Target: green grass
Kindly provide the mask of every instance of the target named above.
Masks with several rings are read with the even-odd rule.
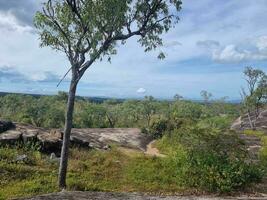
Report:
[[[261,140],[261,144],[262,146],[260,150],[259,154],[261,165],[265,172],[265,176],[267,176],[267,169],[266,171],[267,165],[267,136],[264,132],[255,130],[245,130],[243,133],[247,135],[259,137]]]
[[[115,148],[110,151],[105,152],[99,151],[92,151],[77,149],[72,149],[70,154],[69,169],[67,180],[68,190],[93,191],[128,192],[166,193],[181,191],[182,187],[175,175],[176,171],[169,164],[168,159],[150,157],[140,154],[136,154],[133,156],[128,156]],[[57,177],[58,167],[57,163],[52,163],[47,156],[41,155],[37,152],[27,151],[19,149],[0,148],[0,199],[5,199],[21,197],[26,197],[58,191],[57,184]],[[27,154],[31,162],[27,163],[13,163],[16,155]]]
[[[260,138],[264,136],[265,135],[264,132],[256,130],[244,130],[243,133],[247,135],[260,137]]]
[[[225,135],[220,137],[216,134],[210,133],[210,130],[199,128],[186,128],[165,136],[156,142],[156,146],[165,154],[169,156],[162,158],[146,156],[141,153],[134,153],[124,152],[120,149],[113,146],[110,151],[101,151],[72,148],[70,152],[70,156],[67,180],[68,190],[91,191],[128,192],[141,192],[155,194],[170,194],[194,191],[205,192],[228,192],[245,187],[252,183],[259,181],[261,177],[260,171],[255,166],[251,166],[244,163],[236,146],[231,146],[227,143],[219,142],[228,135]],[[33,149],[7,148],[1,147],[0,152],[0,199],[6,199],[22,197],[26,197],[58,191],[57,183],[58,167],[58,163],[49,161],[49,156],[41,154]],[[14,163],[16,156],[26,154],[28,158],[26,162]],[[204,149],[199,149],[199,144],[204,145]],[[227,148],[227,155],[224,155],[224,148]],[[263,155],[267,158],[267,149]],[[267,138],[264,137],[265,144],[267,144]],[[230,137],[231,144],[235,141]]]

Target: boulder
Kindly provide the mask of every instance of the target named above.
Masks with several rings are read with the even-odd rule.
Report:
[[[1,134],[0,135],[0,145],[13,145],[17,144],[17,143],[22,141],[22,133],[20,131],[16,130],[9,130]]]
[[[237,131],[242,131],[246,130],[251,129],[251,127],[250,120],[255,126],[255,130],[263,131],[263,132],[267,133],[267,110],[262,110],[257,118],[256,118],[255,114],[253,114],[250,116],[249,117],[247,113],[246,115],[240,117],[232,124],[231,129]]]
[[[134,128],[91,128],[79,129],[73,128],[70,138],[71,145],[80,147],[107,150],[110,148],[110,144],[115,144],[119,146],[145,151],[147,145],[151,140],[151,138],[141,132],[140,129]],[[63,130],[57,129],[47,129],[31,126],[33,125],[22,124],[16,123],[16,128],[5,132],[0,135],[0,144],[15,144],[18,142],[36,142],[41,145],[40,151],[50,154],[54,152],[57,156],[60,153],[62,144],[63,134]]]
[[[38,130],[34,129],[27,129],[29,130],[25,130],[22,135],[22,138],[24,143],[31,142],[36,142],[37,140]]]
[[[62,140],[60,135],[53,131],[51,132],[49,132],[45,130],[39,130],[38,133],[37,138],[41,145],[41,151],[48,153],[56,152],[60,152],[62,144]]]

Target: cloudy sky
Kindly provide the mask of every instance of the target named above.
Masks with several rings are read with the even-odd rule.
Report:
[[[217,98],[228,96],[232,99],[239,99],[240,87],[244,85],[244,78],[242,72],[245,66],[254,66],[267,72],[267,0],[183,0],[183,8],[180,15],[181,20],[174,29],[164,36],[165,45],[161,48],[167,55],[166,59],[162,61],[157,59],[157,52],[144,53],[142,48],[136,43],[136,38],[131,39],[126,45],[118,48],[118,54],[112,58],[112,63],[104,62],[95,63],[85,75],[78,89],[78,94],[86,96],[127,97],[141,98],[145,95],[152,95],[158,98],[171,98],[177,93],[187,98],[199,98],[200,90],[208,90]],[[54,94],[59,90],[67,91],[68,81],[63,82],[57,89],[56,85],[67,69],[68,63],[64,55],[46,48],[39,48],[38,36],[35,32],[31,22],[34,14],[40,7],[41,0],[0,0],[0,91],[11,92]]]

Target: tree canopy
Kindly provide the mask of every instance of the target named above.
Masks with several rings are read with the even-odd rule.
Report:
[[[39,31],[41,42],[41,46],[49,46],[56,50],[64,52],[67,56],[72,66],[78,67],[80,79],[86,69],[97,59],[103,59],[104,56],[108,56],[109,61],[111,55],[116,54],[116,46],[119,41],[124,44],[129,37],[136,36],[140,36],[138,42],[144,47],[146,51],[152,50],[159,46],[163,45],[161,35],[169,30],[174,23],[178,22],[179,18],[177,14],[181,7],[182,2],[178,0],[98,0],[48,0],[44,5],[42,12],[37,12],[35,19],[35,25]],[[163,58],[164,54],[160,53],[158,57]]]

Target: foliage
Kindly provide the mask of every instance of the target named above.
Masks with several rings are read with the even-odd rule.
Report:
[[[231,124],[234,120],[234,119],[236,119],[231,116],[224,115],[226,116],[216,116],[207,118],[200,121],[199,121],[198,125],[201,127],[205,127],[208,128],[208,127],[212,128],[216,128],[222,130],[226,130],[230,128]]]
[[[211,97],[213,96],[212,93],[209,92],[205,90],[203,90],[200,92],[201,96],[206,104],[210,101]]]
[[[188,101],[176,101],[172,106],[172,117],[176,120],[183,118],[183,119],[196,120],[200,118],[202,114],[202,106],[199,104]]]
[[[159,101],[151,97],[141,100],[126,100],[121,102],[110,100],[101,103],[81,98],[76,100],[74,127],[135,127],[144,128],[154,137],[159,140],[155,143],[162,153],[168,156],[164,158],[156,158],[145,156],[139,153],[128,155],[115,148],[110,151],[104,152],[72,149],[69,168],[70,172],[67,180],[70,190],[85,190],[131,192],[172,193],[195,190],[200,191],[226,192],[242,188],[261,179],[262,173],[262,167],[253,164],[249,165],[245,162],[247,153],[238,139],[228,129],[230,123],[238,114],[239,105],[232,104],[221,101],[205,104],[183,100],[171,101]],[[18,147],[13,149],[6,147],[0,148],[0,172],[3,177],[0,192],[3,198],[11,197],[26,196],[56,191],[57,163],[50,162],[47,156],[37,153],[38,144],[30,143],[27,148]],[[1,107],[0,117],[20,122],[26,122],[46,127],[63,126],[64,118],[64,110],[66,98],[61,92],[59,95],[37,97],[17,95],[9,95],[0,97]],[[30,162],[15,164],[11,162],[16,156],[27,153]],[[263,149],[261,153],[263,162],[267,155]],[[60,117],[53,114],[55,108]],[[46,187],[41,187],[43,183]]]
[[[217,192],[229,192],[236,189],[241,188],[251,183],[260,181],[263,175],[263,170],[259,165],[246,162],[247,154],[245,147],[233,132],[224,133],[216,129],[205,128],[196,126],[197,127],[184,127],[174,131],[170,134],[163,137],[157,144],[161,151],[170,155],[175,159],[175,156],[180,156],[186,154],[185,158],[181,164],[186,166],[181,178],[184,182],[184,185],[202,190]],[[191,177],[189,179],[185,177]]]
[[[165,131],[167,131],[168,128],[171,128],[169,127],[168,126],[169,123],[167,119],[154,119],[154,121],[153,119],[149,128],[149,132],[153,137],[154,138],[161,138],[163,135]]]
[[[120,102],[113,100],[107,100],[101,103],[79,98],[76,101],[76,106],[74,112],[74,122],[73,126],[77,128],[99,128],[122,127],[134,127],[143,128],[149,132],[149,129],[154,130],[159,128],[158,126],[165,126],[159,134],[161,136],[165,129],[170,130],[181,127],[182,124],[192,124],[199,122],[214,126],[226,126],[228,122],[238,116],[239,105],[232,104],[224,102],[215,102],[209,105],[204,105],[200,103],[182,100],[176,101],[159,101],[151,97],[148,97],[143,100],[127,100]],[[47,96],[35,97],[27,95],[17,95],[13,94],[0,97],[0,118],[23,123],[27,123],[42,127],[51,128],[63,128],[65,117],[65,111],[66,94],[61,92],[57,95],[53,96]]]
[[[243,88],[242,87],[241,95],[243,99],[243,109],[244,114],[247,114],[249,119],[251,128],[255,128],[255,126],[254,122],[252,118],[253,118],[257,119],[259,115],[260,109],[263,107],[267,100],[267,76],[263,71],[258,69],[254,69],[251,67],[247,67],[244,72],[245,77],[247,84],[247,91]]]
[[[196,126],[192,127],[185,124],[182,127],[166,133],[161,139],[157,141],[157,146],[167,157],[161,158],[146,156],[141,153],[129,154],[113,146],[110,151],[104,151],[88,150],[75,148],[71,150],[70,155],[68,180],[68,190],[126,192],[147,192],[155,194],[170,194],[180,192],[210,191],[215,192],[227,192],[243,188],[254,182],[258,182],[261,178],[263,174],[260,166],[246,163],[245,160],[247,155],[243,145],[236,136],[231,133],[216,131],[213,129]],[[57,191],[56,182],[57,169],[58,165],[56,162],[49,160],[48,156],[39,153],[32,149],[10,148],[0,148],[0,198],[4,199],[9,198],[24,197]],[[22,154],[26,154],[32,162],[20,163],[12,163],[17,156]]]

